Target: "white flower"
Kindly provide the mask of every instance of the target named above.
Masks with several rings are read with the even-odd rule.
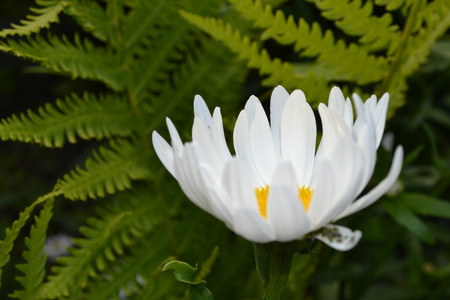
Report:
[[[153,145],[158,156],[169,172],[175,177],[183,191],[193,203],[224,222],[235,233],[253,242],[264,243],[275,241],[284,242],[301,239],[310,233],[333,248],[344,251],[353,248],[361,238],[361,232],[330,224],[341,218],[363,209],[377,200],[394,184],[401,170],[403,158],[402,146],[396,149],[388,176],[369,192],[356,200],[371,178],[376,163],[376,151],[382,138],[390,95],[386,94],[378,101],[374,95],[364,103],[358,95],[353,94],[353,102],[358,116],[354,122],[352,102],[345,98],[339,88],[333,88],[330,94],[328,107],[321,102],[319,109],[324,134],[316,152],[316,122],[313,112],[302,91],[296,90],[290,95],[279,85],[272,93],[270,107],[270,123],[259,100],[253,96],[247,101],[245,108],[239,115],[235,125],[233,137],[235,156],[230,153],[225,140],[220,108],[215,108],[212,116],[201,96],[196,96],[194,102],[194,122],[192,132],[193,141],[183,144],[172,122],[166,119],[171,139],[171,147],[157,132],[153,132]]]

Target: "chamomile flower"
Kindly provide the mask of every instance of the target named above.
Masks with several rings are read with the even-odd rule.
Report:
[[[155,150],[159,158],[169,172],[175,177],[186,196],[199,207],[223,221],[232,231],[250,241],[258,243],[287,242],[302,239],[306,236],[317,238],[335,249],[343,251],[353,248],[361,238],[361,232],[332,224],[337,220],[367,207],[387,192],[396,181],[401,170],[403,158],[403,150],[401,146],[396,149],[389,174],[374,189],[360,196],[372,176],[376,161],[376,152],[383,135],[389,99],[389,94],[383,95],[378,102],[374,95],[364,103],[356,93],[352,97],[357,116],[355,120],[351,100],[345,98],[339,88],[332,88],[327,106],[322,103],[318,107],[323,130],[322,138],[316,150],[317,128],[315,116],[302,91],[297,90],[289,94],[283,87],[277,86],[272,93],[270,107],[270,123],[259,100],[252,95],[237,118],[233,135],[235,154],[231,154],[226,144],[220,108],[215,108],[212,115],[202,97],[196,96],[194,102],[194,122],[192,130],[192,142],[183,143],[173,123],[167,118],[167,124],[171,139],[170,145],[155,131],[152,137]]]

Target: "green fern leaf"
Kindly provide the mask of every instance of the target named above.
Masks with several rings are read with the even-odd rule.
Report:
[[[307,0],[314,2],[317,7],[322,11],[322,16],[330,20],[335,21],[336,26],[344,31],[347,35],[360,36],[359,42],[368,46],[369,51],[376,51],[385,49],[389,46],[391,52],[396,50],[400,40],[398,30],[398,26],[391,25],[393,18],[390,13],[385,13],[380,17],[373,15],[373,2],[367,1],[363,6],[361,0],[351,1],[343,0]]]
[[[3,140],[16,140],[26,142],[33,142],[48,147],[62,147],[67,140],[71,143],[76,143],[76,135],[83,139],[96,139],[109,138],[112,136],[127,136],[131,134],[136,127],[136,123],[128,105],[125,100],[111,94],[97,97],[95,95],[85,93],[82,98],[74,93],[63,100],[57,100],[54,106],[49,103],[44,106],[39,108],[37,114],[29,110],[26,115],[22,113],[20,116],[14,115],[1,121],[0,126],[0,135]]]
[[[300,86],[306,90],[309,88],[308,95],[308,99],[313,102],[323,99],[323,91],[327,89],[327,85],[323,78],[317,77],[312,73],[306,74],[296,74],[291,64],[287,62],[283,62],[277,58],[272,60],[265,49],[260,51],[256,42],[252,42],[249,37],[241,34],[239,30],[232,28],[230,24],[224,24],[222,21],[211,18],[206,18],[183,11],[179,12],[186,20],[202,29],[217,39],[221,41],[231,50],[239,55],[240,58],[246,61],[249,67],[259,69],[260,74],[269,76],[263,80],[263,84],[267,86],[274,86],[280,84],[289,89],[294,89]]]
[[[91,218],[87,220],[88,225],[79,229],[84,238],[73,239],[73,243],[77,248],[69,249],[70,257],[60,257],[57,261],[60,265],[53,268],[54,275],[49,276],[48,281],[43,286],[39,296],[43,298],[60,298],[64,296],[68,296],[73,288],[79,289],[86,286],[90,277],[94,277],[98,272],[103,273],[110,270],[110,265],[120,257],[123,258],[125,247],[131,247],[153,230],[164,220],[164,216],[173,210],[168,208],[161,199],[155,199],[155,194],[148,190],[139,189],[131,193],[123,194],[117,201],[105,208],[98,210],[98,215],[102,218]],[[167,241],[160,239],[158,244],[164,245]],[[139,265],[129,267],[139,268]],[[164,255],[167,255],[166,248]]]
[[[23,256],[26,262],[27,263],[15,265],[17,269],[24,273],[24,276],[16,277],[16,280],[20,282],[25,290],[15,291],[13,297],[23,300],[33,300],[38,292],[45,275],[45,265],[47,257],[44,253],[44,247],[46,236],[46,232],[50,221],[53,215],[53,199],[46,202],[40,213],[39,217],[35,217],[35,224],[31,228],[29,237],[25,238],[25,244],[28,250],[23,251]]]
[[[121,58],[115,55],[112,51],[105,48],[96,47],[93,43],[86,39],[81,40],[79,36],[75,35],[73,43],[69,41],[67,37],[63,36],[61,38],[50,35],[45,39],[38,34],[35,38],[30,38],[26,41],[15,41],[10,39],[6,42],[0,43],[0,50],[7,52],[11,52],[16,56],[28,58],[40,62],[43,66],[60,73],[68,73],[74,78],[78,77],[96,80],[103,82],[114,90],[119,91],[123,90],[127,78],[127,72],[122,66]]]
[[[24,211],[20,213],[19,218],[15,221],[13,223],[11,227],[5,230],[5,239],[0,241],[0,277],[1,279],[2,270],[3,266],[7,264],[10,259],[10,253],[13,247],[14,243],[22,228],[26,223],[35,206],[62,193],[60,191],[54,191],[38,198],[33,204],[27,207]]]
[[[57,188],[63,191],[65,197],[74,200],[85,200],[89,197],[91,198],[104,197],[107,193],[110,194],[127,189],[131,187],[131,180],[143,179],[148,177],[150,173],[148,166],[148,152],[144,145],[123,140],[113,140],[110,144],[110,149],[100,147],[98,151],[93,151],[93,158],[88,158],[85,164],[86,169],[82,169],[78,167],[68,175],[65,175],[61,181],[57,184]]]
[[[31,8],[32,11],[38,15],[28,15],[28,20],[22,20],[20,25],[11,24],[14,29],[5,29],[0,32],[0,37],[5,37],[13,35],[29,35],[32,33],[37,32],[44,28],[49,28],[50,24],[59,21],[59,15],[70,2],[66,0],[37,0],[36,3],[41,7],[37,8]]]

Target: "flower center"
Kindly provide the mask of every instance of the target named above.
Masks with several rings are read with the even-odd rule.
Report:
[[[260,214],[265,218],[267,218],[267,204],[270,185],[267,185],[263,187],[257,187],[256,186],[255,191],[257,198]],[[306,187],[304,184],[302,187],[298,187],[298,197],[302,202],[306,211],[308,211],[311,199],[313,194],[313,190],[309,187]]]

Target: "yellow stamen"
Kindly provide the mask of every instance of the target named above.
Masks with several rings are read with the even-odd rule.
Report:
[[[305,187],[305,185],[304,185],[300,188],[298,188],[298,196],[302,202],[306,211],[308,211],[311,199],[313,194],[313,189],[312,191],[310,187]]]
[[[260,212],[261,216],[262,216],[267,219],[267,204],[270,185],[267,185],[263,187],[259,187],[255,188],[255,191]],[[308,211],[311,200],[313,194],[313,190],[309,187],[306,187],[304,184],[302,188],[298,187],[298,197],[302,202],[306,211]]]
[[[266,187],[259,187],[255,188],[255,192],[256,194],[259,207],[260,213],[264,218],[267,218],[267,212],[266,210],[267,206],[267,202],[269,190],[269,185],[264,186]]]

